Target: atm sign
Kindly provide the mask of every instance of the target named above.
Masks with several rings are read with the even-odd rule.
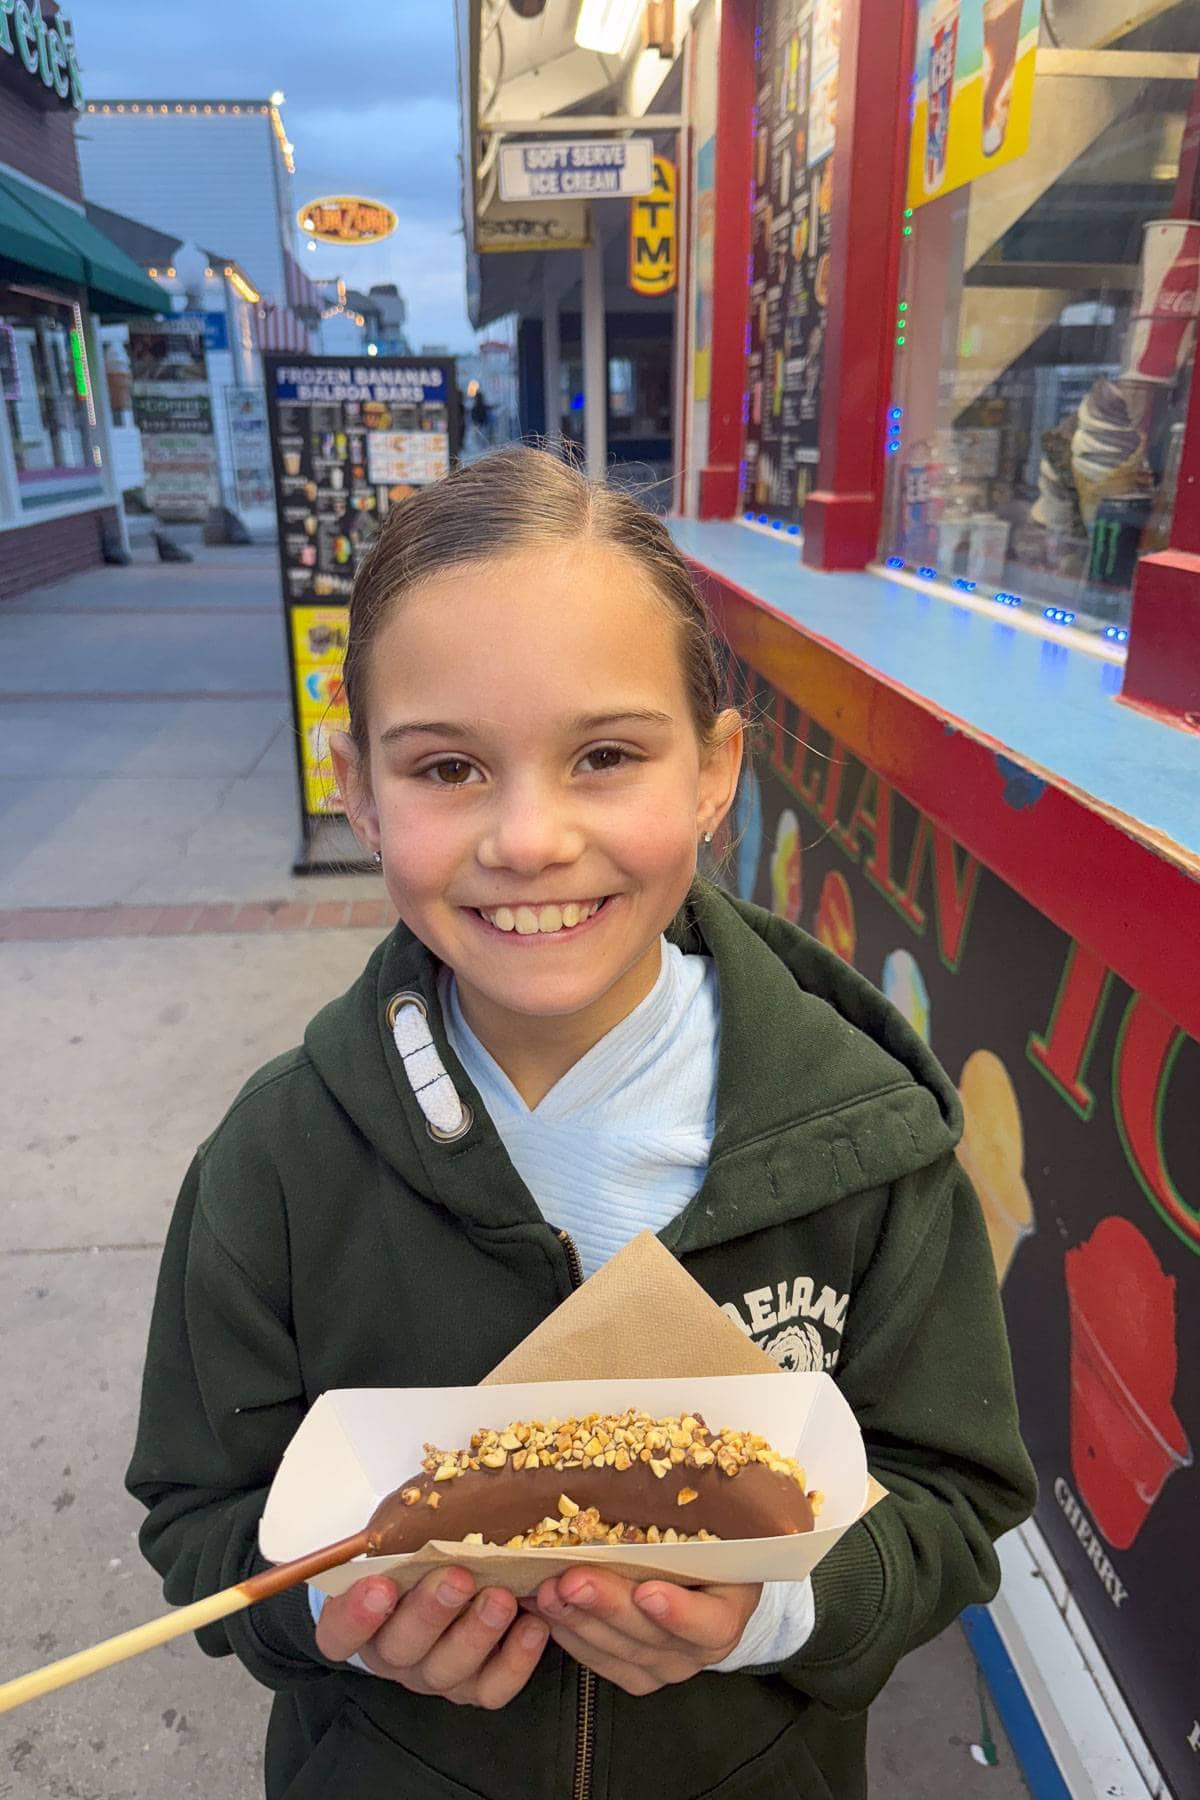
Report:
[[[677,279],[677,178],[675,164],[666,158],[655,155],[653,165],[653,186],[651,192],[632,200],[630,207],[629,286],[633,292],[644,295],[666,294],[674,290]]]

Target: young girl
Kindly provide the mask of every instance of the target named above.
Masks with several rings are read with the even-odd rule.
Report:
[[[1018,1434],[1006,1345],[984,1223],[953,1149],[962,1123],[956,1093],[924,1045],[873,987],[799,930],[696,879],[697,852],[732,804],[742,751],[740,717],[720,707],[721,681],[702,604],[661,523],[544,452],[512,448],[461,470],[395,508],[355,585],[345,674],[352,726],[334,752],[347,813],[378,861],[401,920],[348,993],[316,1015],[300,1047],[253,1076],[189,1170],[164,1252],[129,1487],[149,1509],[141,1540],[173,1603],[191,1602],[260,1568],[256,1525],[285,1445],[320,1392],[342,1386],[474,1384],[636,1231],[649,1225],[717,1301],[790,1366],[831,1369],[862,1425],[873,1471],[891,1492],[804,1583],[688,1591],[577,1567],[524,1603],[448,1568],[400,1599],[388,1579],[368,1577],[322,1608],[301,1588],[209,1628],[199,1638],[276,1690],[265,1756],[268,1796],[504,1800],[718,1800],[865,1794],[865,1710],[900,1658],[998,1585],[993,1539],[1029,1514],[1035,1487]]]

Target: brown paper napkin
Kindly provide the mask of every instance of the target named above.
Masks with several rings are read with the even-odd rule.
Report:
[[[780,1372],[777,1364],[751,1343],[648,1229],[634,1238],[567,1299],[486,1377],[483,1384],[592,1379],[662,1379]]]

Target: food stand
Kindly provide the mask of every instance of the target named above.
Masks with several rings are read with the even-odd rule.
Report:
[[[893,0],[723,0],[719,21],[720,85],[704,255],[748,279],[715,286],[704,345],[706,437],[697,517],[671,527],[700,576],[729,643],[729,697],[756,723],[755,752],[713,867],[735,890],[798,921],[889,993],[959,1084],[966,1120],[962,1155],[980,1191],[1008,1318],[1023,1425],[1042,1485],[1035,1521],[1005,1542],[1002,1595],[968,1625],[1035,1794],[1184,1795],[1200,1783],[1197,1503],[1200,1430],[1200,593],[1200,408],[1190,380],[1200,302],[1200,25],[1195,8],[1104,0],[929,0],[898,7]],[[836,56],[836,130],[824,168],[810,181],[817,37]],[[788,323],[795,308],[814,320],[821,300],[821,344]]]

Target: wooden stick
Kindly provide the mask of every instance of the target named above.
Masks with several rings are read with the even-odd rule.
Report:
[[[366,1530],[311,1554],[270,1568],[232,1587],[1,1685],[0,1714],[178,1637],[194,1631],[365,1553],[370,1546]]]

